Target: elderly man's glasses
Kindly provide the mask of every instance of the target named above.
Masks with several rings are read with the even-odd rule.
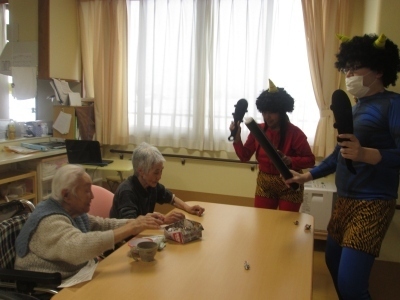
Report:
[[[364,66],[352,66],[354,67],[349,67],[340,69],[341,72],[345,74],[348,74],[350,72],[352,74],[354,74],[354,72],[362,68],[364,68]]]

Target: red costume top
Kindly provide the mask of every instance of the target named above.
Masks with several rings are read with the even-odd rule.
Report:
[[[315,163],[315,158],[307,141],[306,135],[296,126],[288,122],[286,132],[285,141],[281,150],[285,155],[291,158],[292,162],[291,166],[289,168],[299,172],[302,169],[313,167]],[[250,160],[254,153],[256,153],[256,159],[259,164],[259,169],[264,172],[270,174],[279,174],[279,171],[275,167],[264,150],[255,138],[251,132],[243,146],[242,141],[233,144],[236,153],[240,160],[245,162]],[[264,131],[265,127],[265,123],[259,124],[259,125],[276,149],[280,141],[280,130],[271,130],[269,127],[266,132]]]

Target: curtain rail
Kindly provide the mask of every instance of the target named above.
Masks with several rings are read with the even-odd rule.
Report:
[[[167,154],[161,154],[165,157],[167,157],[180,158],[183,166],[185,163],[185,159],[207,160],[209,161],[228,162],[233,163],[248,164],[252,165],[250,170],[254,171],[256,166],[259,162],[255,161],[242,162],[238,160],[227,159],[215,158],[206,157],[192,156],[185,155]],[[112,153],[119,153],[121,159],[123,158],[123,154],[132,154],[133,151],[123,150],[114,149],[110,149],[111,154]]]

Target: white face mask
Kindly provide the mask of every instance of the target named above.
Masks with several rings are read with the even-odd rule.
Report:
[[[363,85],[363,80],[364,76],[369,74],[370,72],[362,76],[357,76],[357,75],[350,77],[346,77],[345,81],[346,83],[346,87],[347,91],[355,97],[357,98],[361,98],[363,97],[369,92],[370,88]],[[375,82],[376,81],[372,82],[370,86]]]

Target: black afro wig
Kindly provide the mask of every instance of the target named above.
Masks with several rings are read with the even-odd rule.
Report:
[[[345,68],[356,66],[360,66],[369,68],[374,71],[382,72],[382,82],[384,87],[388,87],[391,83],[394,87],[398,78],[397,74],[400,69],[400,59],[398,46],[389,39],[387,39],[384,48],[378,48],[373,45],[378,36],[375,34],[366,34],[363,36],[354,36],[351,40],[341,43],[339,51],[336,55],[337,60],[335,63],[335,67],[339,70]]]
[[[281,113],[292,112],[294,109],[294,99],[282,88],[276,88],[279,90],[276,92],[269,92],[269,89],[262,92],[259,96],[256,101],[256,107],[260,113],[266,112]]]

